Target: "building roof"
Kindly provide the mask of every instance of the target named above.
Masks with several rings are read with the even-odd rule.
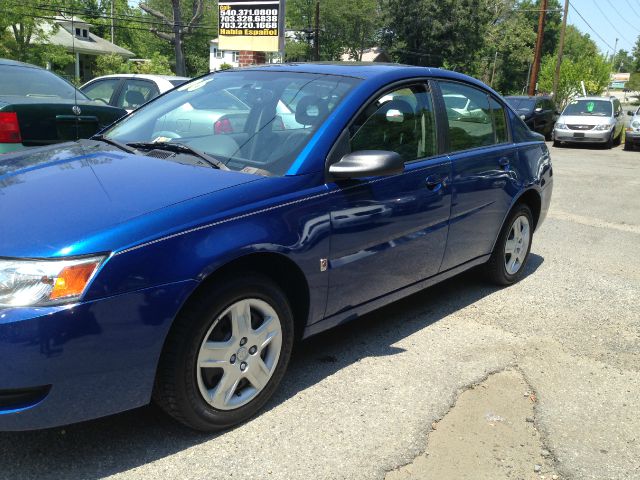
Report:
[[[58,28],[54,28],[51,24],[43,24],[43,31],[48,37],[45,41],[50,44],[59,45],[70,51],[83,54],[96,55],[116,54],[127,58],[131,58],[135,56],[133,52],[118,46],[88,31],[88,38],[79,38],[64,27],[67,26],[71,29],[79,27],[86,28],[91,25],[77,17],[64,17],[58,16],[55,21],[58,25]]]

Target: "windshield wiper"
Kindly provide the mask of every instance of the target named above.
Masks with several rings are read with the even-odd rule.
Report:
[[[135,153],[135,149],[125,144],[109,138],[102,135],[96,135],[90,138],[93,140],[100,141],[109,144],[129,153]]]
[[[132,147],[135,149],[155,149],[171,151],[178,153],[185,153],[193,155],[201,159],[211,166],[218,169],[229,171],[230,169],[222,162],[206,153],[181,143],[157,142],[134,142],[126,144],[128,147]]]

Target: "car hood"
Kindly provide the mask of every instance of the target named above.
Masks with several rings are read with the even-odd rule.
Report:
[[[129,154],[92,141],[61,144],[0,156],[0,257],[44,257],[88,253],[79,248],[70,249],[70,245],[80,246],[82,240],[136,218],[197,197],[260,179],[258,176],[184,164],[151,157]]]
[[[558,119],[558,123],[561,123],[573,125],[591,125],[612,124],[613,120],[609,117],[590,116],[586,115],[582,116],[563,116]]]

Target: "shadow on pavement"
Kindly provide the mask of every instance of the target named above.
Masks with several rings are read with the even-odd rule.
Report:
[[[191,431],[176,424],[154,407],[150,406],[113,416],[60,428],[41,431],[0,433],[0,449],[3,461],[0,465],[0,478],[77,479],[94,479],[122,472],[162,458],[215,438],[222,434],[204,434]],[[472,270],[364,316],[352,322],[316,336],[300,344],[294,353],[288,372],[278,392],[265,409],[271,409],[327,377],[362,358],[394,355],[403,351],[393,346],[398,341],[497,291],[498,287],[485,283],[478,271]],[[545,259],[532,253],[526,268],[526,275],[533,273]]]

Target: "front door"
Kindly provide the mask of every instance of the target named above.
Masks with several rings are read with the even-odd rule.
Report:
[[[432,95],[427,85],[420,84],[398,88],[379,96],[366,107],[350,128],[350,151],[383,150],[398,152],[405,160],[405,172],[399,175],[335,182],[328,185],[333,192],[333,202],[330,213],[332,233],[329,266],[329,293],[326,316],[346,310],[436,274],[440,267],[446,243],[450,203],[450,163],[446,155],[438,154]]]

